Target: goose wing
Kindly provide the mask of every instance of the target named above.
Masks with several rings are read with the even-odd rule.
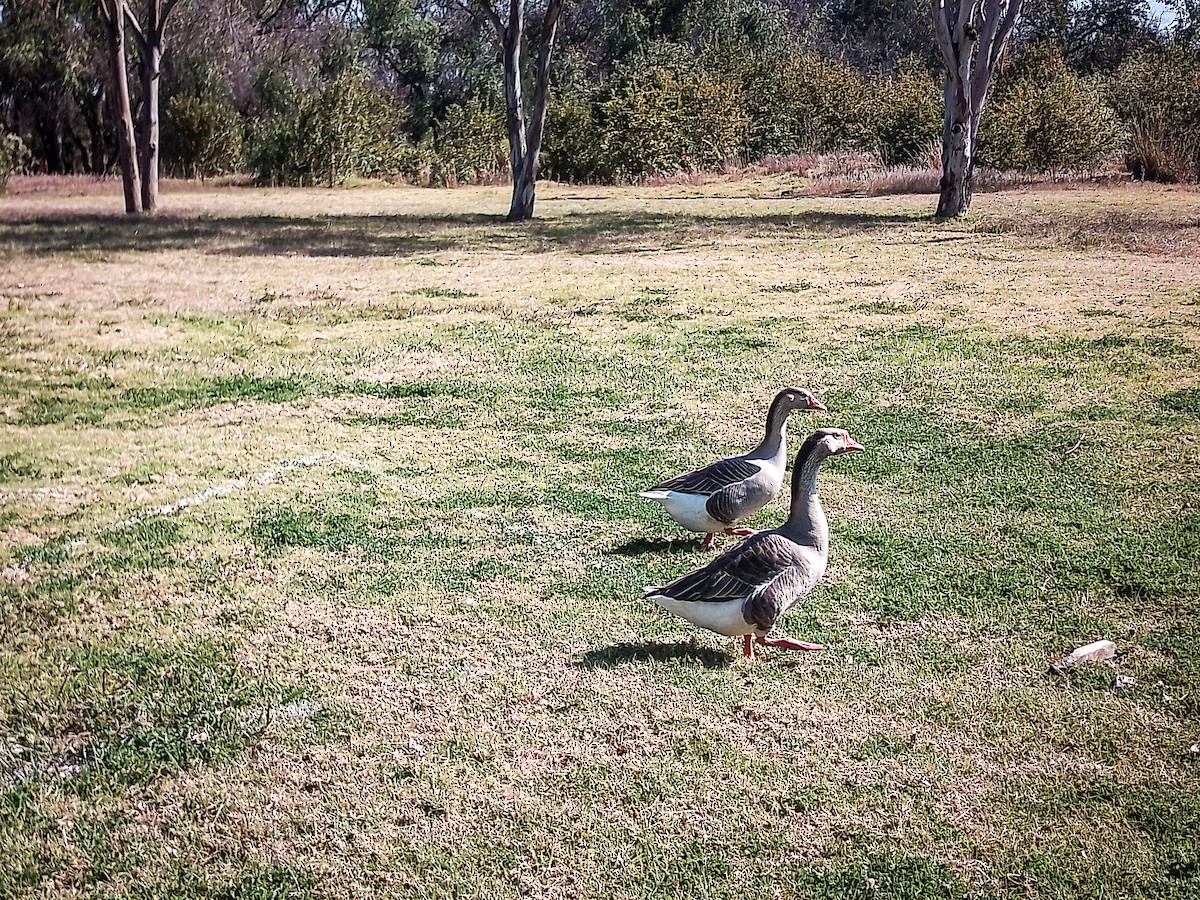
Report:
[[[757,474],[760,470],[760,466],[741,457],[730,457],[681,474],[655,485],[650,491],[676,491],[695,494],[710,495],[725,487],[745,480]]]
[[[807,564],[800,547],[782,534],[771,532],[762,532],[720,555],[709,564],[670,583],[654,593],[685,602],[720,602],[747,597],[769,585],[790,569]]]

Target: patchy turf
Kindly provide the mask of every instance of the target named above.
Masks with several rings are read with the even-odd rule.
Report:
[[[109,194],[11,196],[0,205],[0,412],[0,897],[746,897],[1194,897],[1200,890],[1200,298],[1195,193],[1151,188],[1007,192],[980,196],[972,220],[942,226],[927,219],[928,198],[794,198],[782,179],[626,190],[545,186],[536,223],[503,225],[503,189],[286,191],[168,186],[162,216],[126,221]],[[830,647],[828,654],[773,654],[746,666],[733,644],[648,608],[640,592],[709,558],[635,492],[663,476],[754,442],[768,397],[787,383],[813,388],[831,412],[793,415],[793,435],[822,423],[846,426],[870,451],[828,464],[821,484],[834,535],[829,575],[784,628]],[[1052,677],[1047,663],[1100,636],[1118,642],[1115,661]],[[782,499],[751,524],[777,523]]]

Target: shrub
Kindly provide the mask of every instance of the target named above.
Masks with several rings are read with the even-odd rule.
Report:
[[[928,159],[930,145],[941,141],[944,111],[943,89],[918,58],[909,57],[903,60],[896,77],[880,78],[875,81],[868,116],[874,135],[876,148],[886,164],[907,166],[924,165]]]
[[[434,144],[436,152],[432,164],[434,182],[451,186],[461,183],[477,182],[497,177],[506,171],[508,164],[507,132],[503,113],[484,107],[476,99],[464,104],[456,104],[448,107],[441,121]]]
[[[310,172],[315,180],[332,185],[354,176],[373,177],[395,174],[399,171],[401,148],[399,111],[360,73],[350,71],[342,74],[326,85],[307,117],[305,138],[309,147]]]
[[[0,138],[0,194],[6,193],[10,175],[20,170],[26,165],[30,155],[24,143],[17,134],[3,134]]]
[[[1141,53],[1120,66],[1109,86],[1109,101],[1127,127],[1126,166],[1139,178],[1163,181],[1200,181],[1200,54],[1179,45]]]
[[[672,63],[643,63],[625,67],[615,74],[597,104],[596,116],[603,139],[600,169],[621,180],[682,171],[714,169],[745,153],[750,127],[740,84],[730,76],[688,64]]]
[[[577,94],[554,98],[549,107],[541,163],[542,172],[546,177],[561,181],[588,182],[611,182],[613,173],[604,149],[604,136],[596,117],[597,107],[590,98]]]
[[[204,178],[234,171],[240,166],[243,140],[240,117],[231,105],[216,98],[208,97],[174,96],[169,99],[164,110],[163,151],[166,164],[174,167],[186,177]]]
[[[402,174],[416,164],[420,154],[400,133],[401,115],[382,92],[373,86],[362,73],[348,71],[323,85],[320,90],[306,93],[274,87],[270,107],[274,113],[252,131],[249,154],[249,163],[261,181],[297,184],[336,184],[355,176],[374,177]]]
[[[990,168],[1034,172],[1058,169],[1080,169],[1093,167],[1118,149],[1119,131],[1116,118],[1095,85],[1071,72],[1058,48],[1044,46],[1032,48],[1009,62],[1000,73],[981,121],[979,163]]]
[[[752,156],[785,155],[813,151],[867,148],[873,142],[869,92],[860,73],[846,64],[807,53],[793,53],[762,55],[750,63],[745,74],[745,91],[751,124],[749,145]]]

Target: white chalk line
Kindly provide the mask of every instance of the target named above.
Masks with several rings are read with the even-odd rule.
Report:
[[[324,462],[336,463],[346,468],[382,474],[368,464],[339,452],[316,452],[291,459],[253,475],[222,482],[197,493],[164,505],[147,509],[106,527],[110,529],[129,528],[159,517],[168,516],[200,506],[212,500],[252,487],[269,485],[287,473],[298,469],[311,467]],[[79,538],[66,545],[70,550],[85,544],[84,539]]]

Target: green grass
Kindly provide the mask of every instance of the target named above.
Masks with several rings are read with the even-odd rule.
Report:
[[[1192,898],[1200,891],[1200,676],[1199,323],[1177,308],[1195,260],[1113,254],[1024,228],[1011,197],[964,226],[922,220],[918,201],[790,201],[788,210],[722,197],[719,183],[681,210],[670,193],[606,191],[585,212],[553,199],[528,230],[426,204],[492,197],[487,191],[254,192],[243,188],[204,192],[204,212],[155,218],[142,233],[62,199],[63,219],[43,212],[25,231],[0,224],[9,281],[42,285],[9,307],[13,349],[0,371],[6,426],[0,444],[0,898],[514,897]],[[821,475],[833,549],[826,580],[782,622],[784,631],[828,645],[826,654],[767,653],[748,666],[734,644],[648,607],[641,592],[712,558],[636,492],[663,477],[754,443],[769,396],[785,384],[812,388],[831,412],[793,414],[792,441],[819,424],[845,426],[869,451],[831,461]],[[1049,217],[1087,221],[1072,203],[1140,204],[1130,191],[1048,193]],[[1118,642],[1116,660],[1052,676],[1048,663],[1101,636]],[[136,261],[149,280],[79,303],[74,292]],[[1190,221],[1175,194],[1153,193],[1156,215]],[[317,215],[304,204],[361,204],[361,214]],[[781,497],[750,523],[771,528],[787,508]],[[452,287],[427,285],[432,265],[453,272]],[[994,252],[1002,279],[976,270]]]

